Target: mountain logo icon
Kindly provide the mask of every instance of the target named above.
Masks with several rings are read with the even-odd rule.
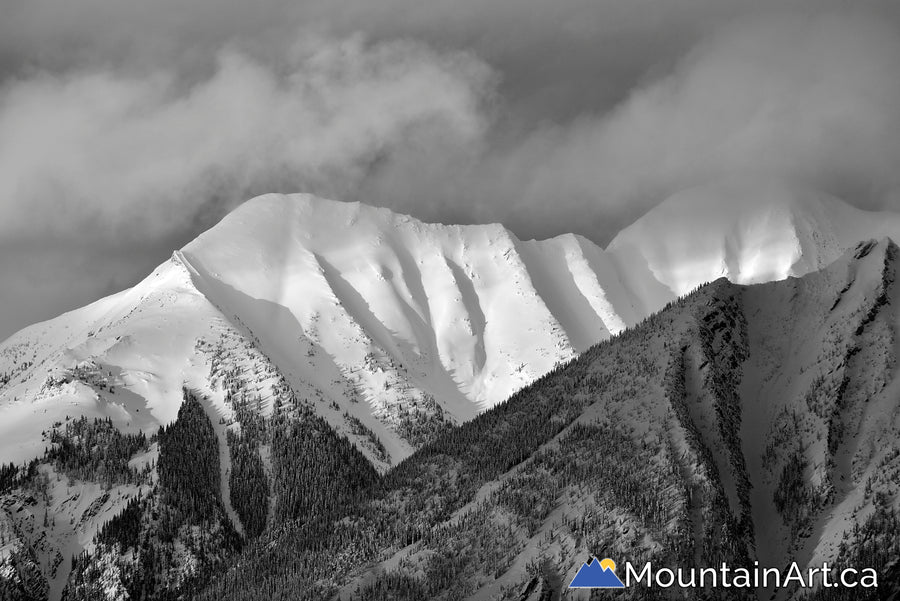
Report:
[[[615,573],[616,565],[614,561],[608,558],[601,560],[593,557],[590,563],[584,563],[575,576],[568,588],[623,588],[626,586]]]

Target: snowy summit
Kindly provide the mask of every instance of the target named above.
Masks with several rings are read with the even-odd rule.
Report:
[[[226,392],[248,384],[259,393],[259,410],[268,414],[278,386],[289,386],[335,428],[352,439],[381,469],[407,456],[440,423],[466,421],[596,343],[622,331],[702,283],[723,276],[742,284],[802,275],[826,265],[861,239],[890,235],[900,239],[900,215],[860,211],[834,198],[784,184],[757,185],[727,182],[676,194],[616,236],[606,251],[581,236],[563,235],[544,241],[522,241],[501,225],[432,225],[383,209],[303,195],[266,195],[248,201],[182,249],[133,288],[19,332],[0,346],[0,437],[4,459],[21,461],[37,455],[45,444],[34,435],[70,415],[109,417],[124,431],[151,430],[176,418],[183,384],[207,394],[221,418],[231,418]]]

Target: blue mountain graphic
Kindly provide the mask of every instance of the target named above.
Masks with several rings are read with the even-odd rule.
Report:
[[[625,588],[624,584],[612,570],[602,568],[598,559],[594,557],[589,564],[584,563],[570,584],[568,588]]]

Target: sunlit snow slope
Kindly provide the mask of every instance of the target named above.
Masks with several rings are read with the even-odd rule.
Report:
[[[668,293],[682,296],[701,283],[725,277],[735,283],[746,284],[780,280],[790,276],[799,276],[823,268],[861,240],[887,238],[900,239],[900,214],[891,212],[869,212],[858,209],[832,196],[783,181],[753,182],[745,180],[729,180],[684,191],[669,198],[614,238],[607,250],[623,263],[639,271],[649,268],[653,283],[663,284],[662,297]],[[659,298],[649,294],[651,304]],[[638,292],[646,301],[649,295]]]
[[[732,182],[686,192],[669,199],[617,236],[606,251],[580,236],[566,235],[543,241],[521,241],[501,225],[452,226],[428,224],[382,209],[302,195],[266,195],[249,201],[185,247],[134,288],[17,333],[0,346],[0,460],[18,462],[40,454],[45,444],[38,434],[69,415],[110,416],[121,429],[152,429],[175,418],[184,384],[209,395],[211,410],[230,420],[225,390],[242,390],[261,397],[260,411],[270,412],[274,390],[287,385],[382,468],[408,455],[428,433],[427,424],[467,420],[591,345],[631,325],[701,283],[724,275],[740,283],[780,279],[819,268],[862,239],[890,235],[900,240],[900,215],[865,213],[832,198],[784,185],[751,186]]]

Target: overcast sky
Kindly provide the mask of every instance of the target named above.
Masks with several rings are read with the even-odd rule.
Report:
[[[604,245],[614,233],[675,191],[731,175],[794,178],[868,208],[900,208],[900,2],[881,0],[297,0],[0,0],[0,340],[22,327],[131,285],[241,201],[260,193],[305,191],[394,208],[426,220],[461,222],[503,221],[522,237],[544,237],[575,230]]]

